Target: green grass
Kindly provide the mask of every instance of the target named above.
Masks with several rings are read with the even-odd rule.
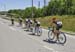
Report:
[[[66,16],[62,15],[64,16],[54,16],[56,17],[61,20],[62,20],[63,24],[63,26],[62,30],[75,32],[75,16],[69,15],[71,16],[67,15],[69,16],[65,15]],[[37,19],[41,22],[41,25],[45,28],[49,27],[50,25],[50,21],[53,16],[49,16],[45,17],[42,17]]]

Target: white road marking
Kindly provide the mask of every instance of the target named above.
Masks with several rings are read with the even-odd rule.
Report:
[[[53,52],[59,52],[54,50],[54,49],[47,46],[42,46],[45,48],[52,51]]]
[[[50,48],[47,46],[42,46],[45,48],[53,51],[55,49]]]
[[[8,28],[12,29],[10,30],[17,31],[15,28],[11,27]]]
[[[0,22],[1,24],[5,24],[2,22]]]

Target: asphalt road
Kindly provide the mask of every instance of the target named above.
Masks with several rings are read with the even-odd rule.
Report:
[[[0,52],[75,52],[75,36],[71,36],[66,34],[67,36],[67,42],[63,45],[52,42],[44,41],[44,40],[48,39],[48,34],[47,36],[48,32],[48,31],[43,29],[43,33],[41,37],[40,35],[40,37],[35,35],[31,35],[31,32],[23,31],[25,30],[21,28],[23,27],[18,27],[18,23],[16,23],[16,21],[14,26],[10,26],[11,22],[7,20],[3,19],[0,18]]]

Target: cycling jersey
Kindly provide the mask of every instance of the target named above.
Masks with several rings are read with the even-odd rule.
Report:
[[[40,26],[40,22],[38,21],[36,21],[35,25],[38,26]]]
[[[31,23],[32,25],[33,21],[29,19],[28,22],[30,25]]]
[[[61,26],[62,24],[62,22],[61,21],[57,21],[57,25]]]
[[[53,21],[54,24],[56,24],[56,30],[60,30],[58,29],[62,28],[62,22],[60,21]]]

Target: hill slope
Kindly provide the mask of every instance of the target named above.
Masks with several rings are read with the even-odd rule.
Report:
[[[66,16],[55,16],[59,19],[62,20],[63,24],[63,26],[62,30],[71,31],[75,32],[75,16],[70,16],[64,15]],[[54,16],[48,16],[46,17],[45,17],[41,18],[43,17],[37,19],[41,22],[41,23],[43,27],[47,27],[46,28],[50,26],[50,19]]]

